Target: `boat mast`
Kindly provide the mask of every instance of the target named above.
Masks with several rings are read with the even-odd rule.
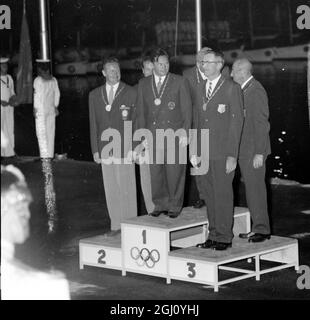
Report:
[[[249,29],[250,39],[251,47],[252,49],[254,45],[253,24],[252,7],[252,0],[249,0],[248,5],[249,24]]]
[[[175,44],[174,57],[178,56],[177,55],[177,48],[178,34],[179,18],[179,0],[177,0],[176,9],[176,19],[175,36]]]
[[[196,0],[196,46],[197,52],[201,49],[202,45],[201,28],[201,0]]]
[[[293,44],[293,37],[292,20],[292,15],[291,11],[290,0],[287,0],[288,16],[288,18],[289,22],[288,20],[289,32],[289,40],[290,44]]]
[[[41,59],[49,59],[48,40],[47,20],[46,15],[46,1],[44,0],[39,0],[40,14],[40,41],[41,55]]]

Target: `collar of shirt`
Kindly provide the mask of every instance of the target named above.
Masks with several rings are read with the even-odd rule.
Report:
[[[241,86],[241,89],[243,89],[246,85],[253,77],[254,76],[250,76]]]
[[[219,76],[211,81],[209,80],[207,80],[206,85],[206,89],[208,90],[209,83],[212,82],[212,92],[216,86],[218,82],[221,77],[221,73]]]
[[[115,97],[115,94],[119,86],[119,84],[120,82],[117,83],[113,85],[113,86],[113,91]],[[108,98],[109,94],[110,89],[112,86],[107,83],[106,84],[106,89],[107,96]]]
[[[201,72],[201,71],[197,66],[198,71],[200,74],[203,80],[207,80],[207,78],[203,72]]]
[[[154,73],[155,81],[156,87],[159,81],[159,76]],[[166,76],[160,76],[161,80],[161,84],[163,84],[164,80],[165,80]]]

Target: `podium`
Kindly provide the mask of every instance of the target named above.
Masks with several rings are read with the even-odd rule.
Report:
[[[147,215],[129,219],[121,223],[121,234],[113,237],[98,236],[79,240],[80,269],[83,269],[85,265],[120,270],[123,276],[130,272],[165,278],[168,285],[173,280],[187,281],[214,286],[214,291],[218,291],[220,285],[252,277],[259,281],[261,274],[294,266],[298,270],[298,245],[297,240],[283,237],[274,237],[261,243],[254,244],[238,237],[239,233],[246,233],[250,231],[250,214],[247,208],[236,207],[234,211],[234,225],[233,229],[234,237],[232,248],[222,252],[209,249],[195,248],[196,243],[204,242],[208,235],[208,223],[206,215],[206,208],[196,209],[189,207],[183,209],[180,215],[175,220],[163,215],[156,217]],[[248,263],[248,267],[252,267],[249,261],[254,261],[253,269],[233,267],[229,264],[246,259]],[[268,269],[260,270],[260,263],[263,259],[281,264]],[[221,269],[233,273],[241,273],[242,275],[223,280],[220,279]]]

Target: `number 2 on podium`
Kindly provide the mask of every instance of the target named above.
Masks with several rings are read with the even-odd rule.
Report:
[[[98,251],[98,253],[100,256],[98,258],[98,263],[101,264],[106,264],[106,263],[103,259],[105,258],[106,254],[105,250],[102,249]]]

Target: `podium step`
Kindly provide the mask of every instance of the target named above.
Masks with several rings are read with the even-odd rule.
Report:
[[[84,265],[94,266],[104,268],[108,268],[120,270],[122,269],[122,261],[121,238],[121,234],[111,237],[107,237],[103,235],[100,235],[79,240],[79,251],[80,269],[84,269]]]
[[[212,285],[217,292],[219,285],[241,280],[251,277],[256,277],[256,281],[260,279],[260,275],[266,273],[294,266],[296,270],[298,267],[298,242],[294,239],[276,236],[272,236],[271,239],[260,243],[250,243],[245,239],[241,239],[237,238],[233,240],[232,247],[224,251],[217,251],[210,249],[205,249],[192,247],[175,250],[169,253],[169,272],[171,279],[175,279],[180,280]],[[255,257],[255,270],[243,269],[226,266],[224,265],[234,262],[243,260]],[[241,276],[233,277],[223,281],[218,281],[218,274],[219,270],[225,270],[244,274]],[[281,263],[282,265],[262,270],[260,270],[260,260],[266,260]]]

